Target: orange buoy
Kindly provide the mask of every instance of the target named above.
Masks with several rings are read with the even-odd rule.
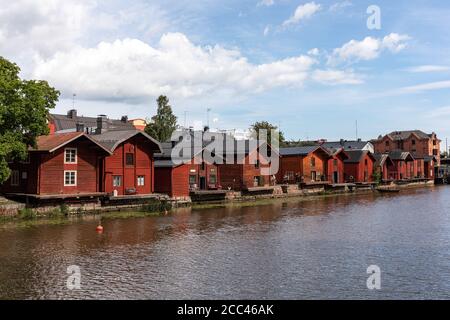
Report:
[[[102,233],[103,231],[103,225],[102,227],[100,223],[96,228],[96,230],[98,233]]]

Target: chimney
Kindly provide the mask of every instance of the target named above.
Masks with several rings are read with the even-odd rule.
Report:
[[[203,131],[206,132],[208,132],[210,128],[207,126],[205,126]]]
[[[362,141],[361,138],[358,138],[357,141],[360,142]]]
[[[102,114],[97,116],[97,123],[96,134],[100,134],[105,132],[106,130],[107,132],[107,126],[108,128],[107,121],[107,116]]]
[[[344,146],[344,139],[340,139],[340,145],[343,146]]]
[[[77,122],[76,125],[76,131],[79,132],[83,132],[85,131],[85,127],[84,123],[80,122]]]
[[[77,117],[77,111],[76,109],[72,109],[67,112],[67,117],[72,119],[76,119]]]
[[[128,122],[128,116],[124,115],[126,116],[122,116],[121,118],[121,122],[126,123]]]

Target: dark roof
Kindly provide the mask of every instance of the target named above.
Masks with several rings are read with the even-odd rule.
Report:
[[[375,166],[383,166],[386,161],[390,162],[391,164],[393,163],[391,158],[390,158],[389,154],[385,153],[377,153],[373,154],[373,158],[374,157],[376,161],[375,162]]]
[[[36,148],[29,149],[32,151],[41,151],[52,152],[66,145],[71,142],[83,137],[89,140],[95,144],[108,153],[111,154],[111,153],[107,148],[84,133],[80,132],[71,132],[69,133],[59,133],[48,135],[38,137],[36,142]]]
[[[348,156],[348,159],[344,160],[345,163],[358,163],[367,155],[369,155],[374,161],[376,160],[373,155],[372,153],[371,153],[367,150],[348,150],[350,151],[345,151]]]
[[[438,159],[434,156],[432,156],[426,155],[428,156],[424,156],[424,162],[428,162],[432,161],[432,160],[436,162],[437,160]]]
[[[369,143],[371,142],[367,141],[361,141],[357,140],[355,141],[351,141],[341,140],[343,141],[325,142],[320,145],[328,149],[335,149],[344,148],[345,151],[352,150],[362,150]]]
[[[283,156],[297,155],[298,156],[305,156],[319,149],[327,153],[328,154],[327,150],[319,146],[305,146],[303,147],[298,147],[280,148],[280,155]]]
[[[118,145],[127,140],[137,135],[141,135],[145,137],[149,140],[153,142],[157,147],[157,151],[161,151],[161,146],[159,142],[144,132],[139,130],[133,129],[135,130],[110,131],[107,131],[101,134],[90,135],[93,139],[97,141],[110,151],[113,152]]]
[[[50,118],[54,124],[56,131],[65,131],[76,130],[77,123],[83,123],[86,128],[97,128],[97,117],[74,116],[73,119],[67,115],[55,114],[50,114]],[[119,120],[113,119],[107,119],[108,130],[127,130],[134,129],[133,124],[126,121]]]
[[[393,151],[389,152],[389,155],[392,160],[414,160],[414,159],[410,152],[408,152],[397,150],[398,151]]]
[[[431,138],[432,134],[428,134],[420,130],[407,130],[403,131],[394,131],[386,135],[389,137],[393,140],[404,140],[408,138],[411,134],[415,134],[417,136],[421,139],[427,139]]]

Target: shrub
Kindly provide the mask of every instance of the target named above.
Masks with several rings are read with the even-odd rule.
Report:
[[[28,208],[24,208],[19,210],[19,217],[23,219],[35,219],[37,216],[37,214],[35,210]]]

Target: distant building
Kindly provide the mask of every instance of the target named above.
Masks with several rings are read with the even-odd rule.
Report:
[[[146,127],[147,123],[145,119],[139,118],[135,119],[131,119],[127,121],[132,124],[137,130],[144,131]]]
[[[426,156],[435,157],[439,166],[440,162],[440,142],[442,141],[437,138],[436,133],[427,134],[420,130],[410,130],[408,131],[395,131],[383,136],[379,136],[378,139],[372,141],[376,152],[381,153],[388,153],[394,151],[400,151],[409,152],[414,156]]]
[[[331,142],[325,141],[318,144],[325,148],[330,149],[338,149],[343,148],[345,152],[346,151],[361,150],[370,151],[368,152],[374,153],[374,147],[372,143],[368,141],[362,141],[361,139],[355,140],[346,140],[342,139],[339,141]]]

